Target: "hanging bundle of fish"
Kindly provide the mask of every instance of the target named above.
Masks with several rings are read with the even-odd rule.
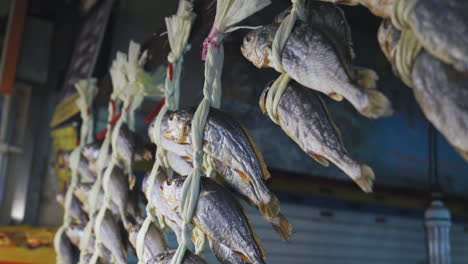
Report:
[[[134,162],[151,158],[151,153],[144,147],[143,140],[136,134],[130,131],[126,125],[123,125],[117,139],[117,150],[121,164],[115,165],[110,173],[109,185],[110,203],[110,210],[106,212],[100,228],[101,236],[105,238],[103,241],[104,246],[103,249],[104,255],[100,257],[99,261],[103,263],[110,263],[113,261],[117,263],[126,263],[126,251],[125,242],[121,235],[122,231],[118,220],[120,219],[125,229],[130,230],[135,224],[143,222],[143,214],[138,206],[140,193],[138,188],[131,190],[130,186],[135,184],[135,176],[126,174],[123,168],[127,165],[133,166]],[[68,257],[74,261],[67,263],[77,263],[74,260],[75,252],[80,246],[81,238],[83,237],[85,225],[91,217],[96,217],[97,213],[94,215],[90,215],[91,202],[93,184],[97,177],[97,163],[100,147],[97,143],[92,143],[84,147],[82,151],[78,171],[81,177],[81,182],[74,191],[71,203],[70,214],[74,222],[65,232],[67,238],[61,238],[64,242],[64,246],[59,249]],[[94,245],[95,238],[92,232],[83,260],[90,260],[95,250]],[[101,188],[97,194],[96,203],[100,204],[104,204],[104,192]],[[63,204],[63,196],[58,196],[59,202]],[[109,160],[106,164],[110,164]]]
[[[373,14],[390,20],[384,20],[379,30],[378,37],[382,50],[393,67],[395,74],[401,78],[406,84],[412,88],[416,99],[426,117],[464,159],[468,162],[468,140],[466,136],[468,131],[468,99],[468,34],[468,18],[466,14],[468,10],[468,2],[464,0],[447,0],[443,1],[429,0],[355,0],[348,1],[327,0],[322,1],[356,5],[360,4],[366,6]]]
[[[325,103],[322,99],[320,93],[325,94],[335,100],[340,101],[345,97],[362,115],[372,118],[391,115],[392,111],[391,105],[387,97],[376,89],[377,74],[372,70],[352,65],[354,54],[349,26],[342,10],[333,4],[309,1],[305,5],[305,13],[306,21],[297,21],[281,53],[281,63],[292,79],[279,100],[276,119],[281,128],[310,156],[324,166],[328,166],[330,161],[343,171],[358,184],[361,189],[366,192],[371,192],[375,176],[373,170],[368,166],[353,159],[345,149],[339,130],[333,122]],[[241,48],[242,54],[256,66],[260,68],[267,67],[273,67],[272,43],[279,25],[290,12],[289,8],[276,17],[273,24],[264,26],[249,33],[245,37]],[[270,88],[271,82],[264,90],[260,99],[260,106],[264,114],[268,115],[267,106],[267,98]]]
[[[205,153],[205,169],[212,170],[212,178],[202,177],[201,191],[193,220],[195,226],[209,239],[211,248],[215,256],[223,263],[263,263],[264,252],[241,206],[225,185],[259,208],[260,212],[284,240],[290,239],[292,227],[284,216],[280,212],[280,202],[273,192],[267,187],[266,181],[270,176],[262,156],[246,129],[233,118],[220,110],[212,108],[209,113],[207,121],[203,134],[203,149]],[[192,160],[193,150],[192,146],[191,123],[195,109],[168,111],[162,119],[160,127],[160,135],[159,146],[165,150],[169,166],[179,175],[173,179],[168,179],[162,170],[158,172],[157,181],[152,194],[146,193],[147,199],[152,201],[155,206],[165,217],[165,221],[170,228],[179,233],[183,225],[179,205],[184,177],[190,174],[193,169]],[[154,130],[158,128],[154,119],[149,128],[148,133],[151,141],[156,142]],[[147,192],[146,181],[143,190]],[[232,262],[227,262],[230,258]]]
[[[411,71],[412,83],[412,89],[416,99],[428,120],[446,137],[448,141],[460,154],[468,162],[468,76],[438,59],[425,49],[422,49],[414,60]],[[395,60],[396,48],[400,39],[401,32],[393,26],[389,20],[384,20],[379,28],[378,37],[379,42],[383,51],[390,63],[394,64]]]

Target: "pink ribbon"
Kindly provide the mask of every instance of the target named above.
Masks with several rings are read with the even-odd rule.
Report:
[[[213,25],[208,36],[207,36],[203,42],[202,58],[202,62],[206,60],[207,52],[209,47],[219,48],[221,44],[214,39],[216,35],[218,32],[216,26],[217,25]]]

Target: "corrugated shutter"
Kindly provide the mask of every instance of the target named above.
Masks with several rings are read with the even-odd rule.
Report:
[[[304,264],[308,263],[333,264],[424,264],[426,259],[425,244],[425,236],[423,220],[412,217],[391,216],[360,212],[326,209],[309,206],[298,205],[282,202],[282,211],[294,225],[295,231],[292,241],[286,242],[281,241],[269,224],[262,218],[257,209],[244,204],[247,214],[260,238],[261,242],[267,253],[266,263],[271,264]],[[451,231],[453,264],[468,264],[468,227],[464,227],[458,224],[454,224]],[[210,263],[218,263],[207,247],[204,257]],[[174,237],[171,233],[168,237],[172,246],[176,246]]]
[[[464,224],[466,225],[456,224],[452,225],[451,232],[451,246],[452,264],[468,264],[468,223]]]

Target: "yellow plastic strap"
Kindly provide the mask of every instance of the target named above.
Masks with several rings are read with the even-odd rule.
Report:
[[[412,87],[412,68],[414,60],[422,49],[422,46],[417,39],[409,24],[409,18],[411,13],[418,1],[419,0],[400,0],[395,2],[392,9],[392,22],[401,32],[401,36],[396,48],[395,63],[396,68],[400,77],[405,84]]]

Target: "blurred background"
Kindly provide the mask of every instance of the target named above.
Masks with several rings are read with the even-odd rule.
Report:
[[[271,186],[282,202],[282,210],[294,226],[293,240],[283,243],[254,208],[246,205],[246,210],[259,235],[268,256],[267,263],[370,263],[428,263],[424,213],[434,199],[442,200],[451,214],[450,242],[452,263],[459,264],[468,263],[468,164],[458,155],[438,132],[434,132],[415,101],[412,91],[395,77],[377,42],[376,33],[381,20],[362,7],[343,6],[351,27],[357,65],[373,69],[379,74],[378,88],[391,99],[396,112],[391,117],[373,120],[360,116],[348,102],[337,103],[325,97],[332,116],[342,133],[344,144],[354,158],[372,166],[376,175],[374,193],[365,194],[340,170],[333,165],[323,167],[305,154],[281,129],[262,114],[257,102],[266,84],[279,76],[273,69],[257,69],[241,55],[240,46],[247,30],[236,31],[225,39],[225,55],[222,108],[242,122],[252,134],[260,149],[272,174]],[[130,40],[136,41],[149,51],[150,59],[145,70],[153,72],[164,69],[169,49],[165,32],[164,18],[176,12],[178,1],[82,0],[0,0],[0,157],[0,263],[22,260],[16,257],[33,251],[30,263],[55,263],[51,240],[53,232],[63,222],[63,211],[55,197],[67,187],[70,173],[63,161],[63,154],[76,147],[80,120],[74,101],[76,97],[73,85],[78,79],[92,77],[98,78],[99,94],[95,104],[96,134],[105,127],[111,83],[108,70],[117,51],[127,52]],[[187,107],[197,105],[202,96],[204,66],[200,59],[203,40],[210,30],[214,13],[211,1],[205,0],[196,8],[197,20],[191,39],[191,50],[186,54],[182,80],[182,106]],[[290,5],[290,0],[273,0],[273,4],[241,23],[245,25],[261,25],[271,23],[274,16]],[[143,121],[160,98],[146,98],[137,115],[137,132],[147,138],[147,126]],[[136,164],[140,178],[151,168],[151,164]],[[169,235],[170,244],[175,247],[174,237]],[[217,262],[207,253],[207,258],[212,264]],[[15,251],[10,248],[20,248],[26,251]]]

